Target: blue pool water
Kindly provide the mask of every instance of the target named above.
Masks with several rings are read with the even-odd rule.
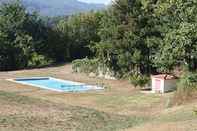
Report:
[[[23,84],[33,86],[46,89],[57,91],[66,92],[82,92],[92,90],[99,90],[103,89],[102,87],[87,85],[83,83],[74,82],[70,81],[63,80],[52,78],[26,78],[22,79],[16,79],[13,81],[21,84]]]

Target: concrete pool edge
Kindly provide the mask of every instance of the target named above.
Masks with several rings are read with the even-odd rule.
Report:
[[[38,88],[47,90],[59,92],[64,93],[83,93],[93,91],[97,91],[104,90],[105,88],[100,86],[94,85],[89,85],[84,83],[72,81],[68,80],[60,79],[52,77],[26,77],[22,78],[17,78],[5,79],[8,81],[19,84],[27,86],[38,87]],[[58,81],[62,82],[66,82],[71,83],[78,85],[80,84],[80,85],[92,87],[88,90],[84,91],[65,91],[57,89],[46,87],[48,86],[43,86],[35,84],[23,82],[24,81],[16,81],[19,80],[38,80],[41,79],[49,79]]]

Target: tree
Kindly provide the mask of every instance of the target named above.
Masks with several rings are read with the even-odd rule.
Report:
[[[139,73],[150,73],[150,67],[152,67],[152,55],[155,51],[157,46],[153,43],[157,43],[155,39],[161,35],[155,29],[154,24],[150,22],[154,22],[153,15],[151,15],[152,9],[147,9],[156,2],[149,3],[149,5],[142,3],[146,1],[132,0],[116,0],[113,4],[111,8],[106,11],[101,23],[101,27],[99,31],[99,34],[101,38],[101,41],[97,43],[93,48],[95,49],[97,56],[100,60],[103,63],[116,72],[120,75],[132,73],[136,72]]]
[[[32,37],[24,30],[25,26],[28,16],[26,13],[25,8],[20,4],[21,3],[17,1],[10,3],[4,4],[0,6],[0,42],[0,69],[2,70],[6,70],[22,68],[27,66],[28,64],[29,55],[31,51],[32,39]]]
[[[197,25],[197,15],[196,17],[197,9],[197,2],[194,0],[189,1],[181,0],[166,0],[168,1],[158,3],[158,5],[156,11],[157,16],[161,21],[160,27],[163,38],[161,43],[159,52],[156,54],[155,61],[157,67],[163,70],[172,70],[175,68],[174,67],[182,65],[186,66],[189,70],[195,69],[196,68],[197,54],[197,29],[196,31]]]
[[[99,27],[99,22],[102,17],[102,13],[98,12],[97,13],[91,12],[87,13],[70,16],[68,19],[69,20],[62,20],[58,23],[57,28],[64,36],[63,37],[68,39],[67,45],[68,43],[69,52],[71,59],[75,59],[88,57],[94,56],[89,48],[89,47],[92,43],[100,40],[100,38],[97,34],[97,31]]]

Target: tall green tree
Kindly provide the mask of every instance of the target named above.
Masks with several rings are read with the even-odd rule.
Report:
[[[152,56],[157,49],[157,43],[156,41],[157,37],[160,37],[160,34],[158,30],[156,30],[154,22],[157,22],[153,16],[153,10],[151,6],[155,5],[157,1],[152,1],[152,2],[144,0],[143,1],[137,0],[116,0],[108,11],[106,11],[105,15],[102,20],[101,24],[101,28],[98,34],[100,35],[101,41],[97,43],[94,47],[96,51],[97,55],[101,62],[105,64],[113,70],[117,71],[121,76],[121,74],[137,72],[135,73],[150,73],[152,68]]]
[[[174,67],[180,66],[184,66],[188,68],[190,70],[196,69],[197,53],[197,14],[197,1],[195,0],[189,0],[191,1],[183,0],[168,0],[166,1],[162,1],[158,2],[157,7],[155,10],[155,13],[159,20],[160,18],[160,25],[159,25],[161,33],[163,37],[162,41],[160,45],[160,49],[156,55],[155,58],[155,62],[158,68],[164,71],[169,71],[174,69]]]
[[[94,56],[89,48],[90,45],[94,42],[100,41],[100,38],[97,33],[100,26],[99,21],[100,21],[102,17],[102,13],[100,12],[88,12],[90,13],[86,13],[74,15],[69,17],[68,20],[62,20],[58,23],[57,28],[57,29],[65,36],[63,37],[68,39],[67,45],[68,43],[68,48],[70,58],[73,59],[89,57]]]
[[[26,32],[25,27],[28,17],[24,7],[20,4],[21,3],[17,1],[10,3],[4,4],[0,6],[0,42],[0,69],[2,70],[6,70],[22,68],[27,66],[28,64],[29,55],[32,49],[31,47],[32,43],[32,37]]]

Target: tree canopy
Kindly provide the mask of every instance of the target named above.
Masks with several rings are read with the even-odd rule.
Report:
[[[122,77],[126,74],[148,74],[160,72],[169,73],[177,67],[186,67],[190,70],[197,70],[197,4],[196,0],[115,0],[112,5],[108,7],[108,9],[102,11],[82,13],[70,16],[46,19],[41,17],[36,13],[29,14],[19,1],[0,5],[0,70],[9,70],[29,67],[31,65],[40,65],[44,60],[47,64],[50,60],[56,63],[70,61],[87,57],[92,59],[96,58],[99,62],[115,72],[118,76]]]

